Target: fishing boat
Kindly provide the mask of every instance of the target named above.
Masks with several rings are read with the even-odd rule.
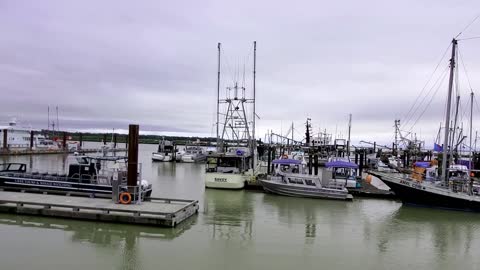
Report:
[[[253,175],[253,171],[251,168],[251,162],[252,156],[250,153],[250,149],[246,148],[231,148],[227,153],[213,153],[208,156],[205,177],[205,183],[207,188],[234,189],[240,189],[244,188],[245,184]]]
[[[188,163],[200,162],[204,162],[206,159],[206,155],[204,152],[203,148],[199,146],[188,146],[185,148],[185,152],[182,156],[180,161]]]
[[[226,189],[243,189],[247,183],[255,178],[255,172],[258,171],[255,167],[257,163],[256,159],[257,153],[255,137],[255,84],[256,42],[254,42],[253,51],[253,91],[249,94],[245,85],[245,76],[242,83],[236,81],[230,86],[226,88],[225,96],[220,96],[220,58],[221,54],[220,43],[218,43],[218,67],[217,90],[217,98],[216,141],[215,145],[217,149],[211,152],[207,157],[207,166],[205,176],[205,187],[209,188]]]
[[[127,174],[126,157],[98,156],[81,156],[78,155],[69,157],[69,164],[67,173],[43,173],[32,171],[27,171],[27,165],[22,163],[6,163],[0,165],[0,188],[7,190],[11,190],[44,191],[59,192],[75,194],[88,194],[93,196],[106,197],[111,197],[112,191],[112,181],[118,180],[120,186],[126,186],[127,180]],[[152,192],[152,185],[145,180],[141,179],[141,169],[138,178],[138,183],[145,198],[150,197]]]
[[[430,207],[448,209],[471,211],[480,212],[480,186],[472,174],[471,166],[466,166],[454,163],[453,155],[456,147],[453,142],[450,126],[450,120],[453,83],[454,81],[457,46],[457,40],[453,39],[452,44],[452,55],[450,61],[450,73],[445,121],[444,147],[439,146],[439,158],[441,158],[441,162],[436,160],[424,163],[415,163],[413,170],[410,174],[400,173],[388,173],[375,170],[370,171],[369,173],[379,178],[393,190],[397,197],[401,199],[403,203],[407,204]],[[470,149],[472,144],[472,122],[473,100],[473,91],[470,100],[471,105],[470,112]],[[472,151],[470,150],[470,164]]]
[[[321,175],[310,175],[305,172],[305,168],[300,160],[292,159],[278,159],[271,162],[275,167],[274,173],[265,179],[260,179],[260,182],[266,192],[288,196],[312,198],[325,199],[352,200],[353,196],[349,194],[346,185],[349,178],[356,176],[356,164],[338,161],[332,162],[328,162],[327,165],[330,170],[324,170]]]
[[[158,148],[157,152],[152,153],[152,161],[158,161],[169,162],[174,160],[175,150],[176,150],[174,145],[173,142],[166,140],[165,141],[163,137],[159,142]]]

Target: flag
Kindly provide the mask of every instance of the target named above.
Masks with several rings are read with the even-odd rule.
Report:
[[[432,150],[439,152],[443,151],[443,147],[441,145],[434,143],[434,149]]]

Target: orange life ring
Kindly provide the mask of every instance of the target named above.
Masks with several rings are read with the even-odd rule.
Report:
[[[131,194],[127,192],[121,192],[119,196],[119,200],[121,204],[130,204],[132,200]]]

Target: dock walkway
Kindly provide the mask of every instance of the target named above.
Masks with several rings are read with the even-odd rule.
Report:
[[[32,193],[0,191],[0,212],[9,213],[65,218],[110,222],[137,224],[156,226],[174,227],[181,222],[197,213],[199,208],[198,201],[194,200],[169,199],[161,198],[153,198],[140,204],[132,204],[128,205],[118,204],[109,199],[55,195]]]

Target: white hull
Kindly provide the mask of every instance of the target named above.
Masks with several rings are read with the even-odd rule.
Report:
[[[152,156],[152,160],[155,161],[164,161],[165,156],[161,154],[155,153],[153,153]]]
[[[205,173],[205,185],[207,188],[228,189],[243,189],[248,176],[241,174],[224,173],[210,172]]]
[[[202,155],[193,155],[185,154],[187,155],[183,155],[181,159],[183,163],[184,162],[189,163],[200,162],[205,160],[206,156]]]

